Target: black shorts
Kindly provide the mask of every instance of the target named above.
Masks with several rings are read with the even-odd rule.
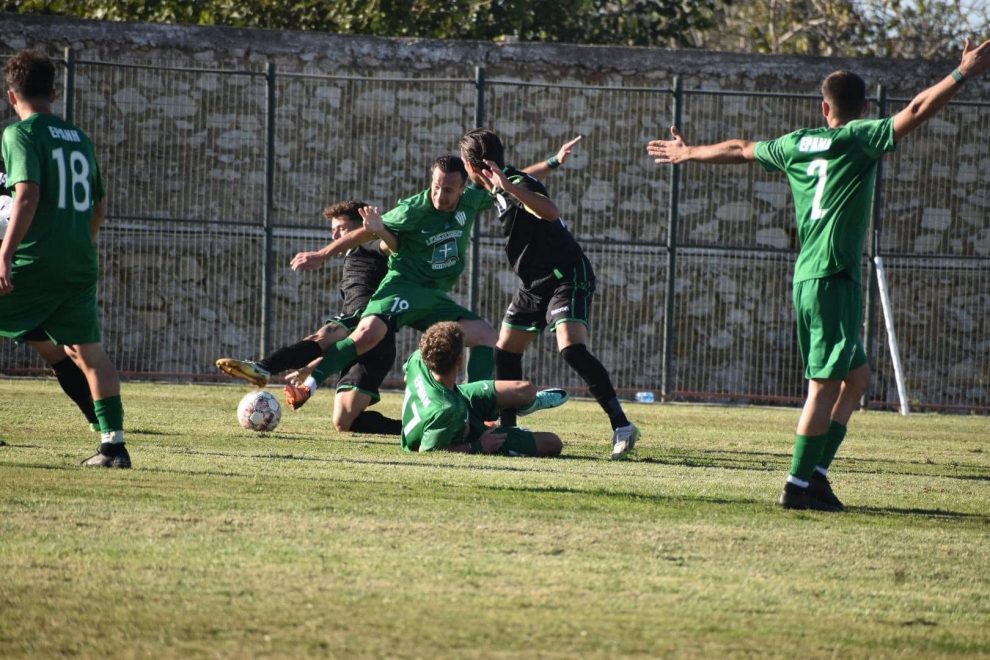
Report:
[[[390,330],[385,337],[374,348],[343,368],[336,385],[336,391],[358,390],[372,397],[372,404],[380,399],[379,387],[392,368],[396,357],[396,337],[394,332]]]
[[[520,286],[509,305],[502,320],[503,325],[516,329],[532,332],[538,332],[549,326],[552,331],[558,324],[566,322],[577,322],[587,325],[589,321],[591,302],[596,286],[596,279],[589,260],[585,259],[567,273],[555,269],[553,276],[545,279],[530,287]]]
[[[37,327],[21,335],[20,341],[51,341],[50,337],[47,334],[41,327]]]

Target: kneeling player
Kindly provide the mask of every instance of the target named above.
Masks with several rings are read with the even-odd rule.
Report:
[[[440,322],[430,327],[421,337],[419,350],[414,352],[404,366],[406,385],[403,409],[402,447],[406,451],[446,450],[462,452],[527,456],[558,456],[562,449],[562,441],[556,434],[511,427],[486,428],[485,422],[497,419],[501,408],[515,408],[523,415],[561,405],[568,399],[567,393],[558,389],[539,391],[528,381],[478,381],[460,385],[455,383],[464,366],[464,335],[458,324],[453,322]]]

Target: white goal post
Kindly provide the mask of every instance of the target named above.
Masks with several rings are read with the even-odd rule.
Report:
[[[894,370],[895,379],[900,405],[900,413],[907,416],[910,411],[899,348],[895,331],[892,310],[882,258],[877,255],[874,259],[878,286],[890,353]]]

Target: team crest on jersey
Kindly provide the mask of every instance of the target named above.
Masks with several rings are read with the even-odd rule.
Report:
[[[454,217],[460,226],[464,226],[466,222],[467,217],[465,211],[457,211]]]

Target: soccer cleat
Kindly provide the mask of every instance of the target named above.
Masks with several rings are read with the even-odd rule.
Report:
[[[269,371],[256,362],[238,360],[230,358],[221,358],[216,361],[216,366],[222,371],[233,377],[248,381],[258,387],[265,387],[269,382],[271,375]]]
[[[284,393],[287,405],[293,410],[298,410],[308,401],[311,396],[311,392],[309,388],[305,386],[297,386],[289,384],[284,387]]]
[[[131,468],[131,461],[125,445],[121,444],[109,444],[103,443],[100,447],[95,455],[81,462],[81,465],[87,467],[101,467],[126,469]]]
[[[837,512],[842,510],[831,504],[820,500],[813,496],[809,488],[802,488],[794,484],[787,482],[777,502],[779,506],[786,509],[805,510],[813,510],[831,512]]]
[[[819,501],[835,507],[839,511],[844,510],[844,506],[834,493],[827,477],[816,470],[812,475],[808,490],[810,495]]]
[[[610,458],[614,460],[624,459],[634,447],[640,435],[640,431],[633,423],[615,429],[612,437],[613,446]]]
[[[563,404],[569,399],[569,395],[565,390],[557,388],[551,388],[537,392],[534,402],[524,409],[518,410],[517,415],[524,416],[543,410],[554,408]]]

